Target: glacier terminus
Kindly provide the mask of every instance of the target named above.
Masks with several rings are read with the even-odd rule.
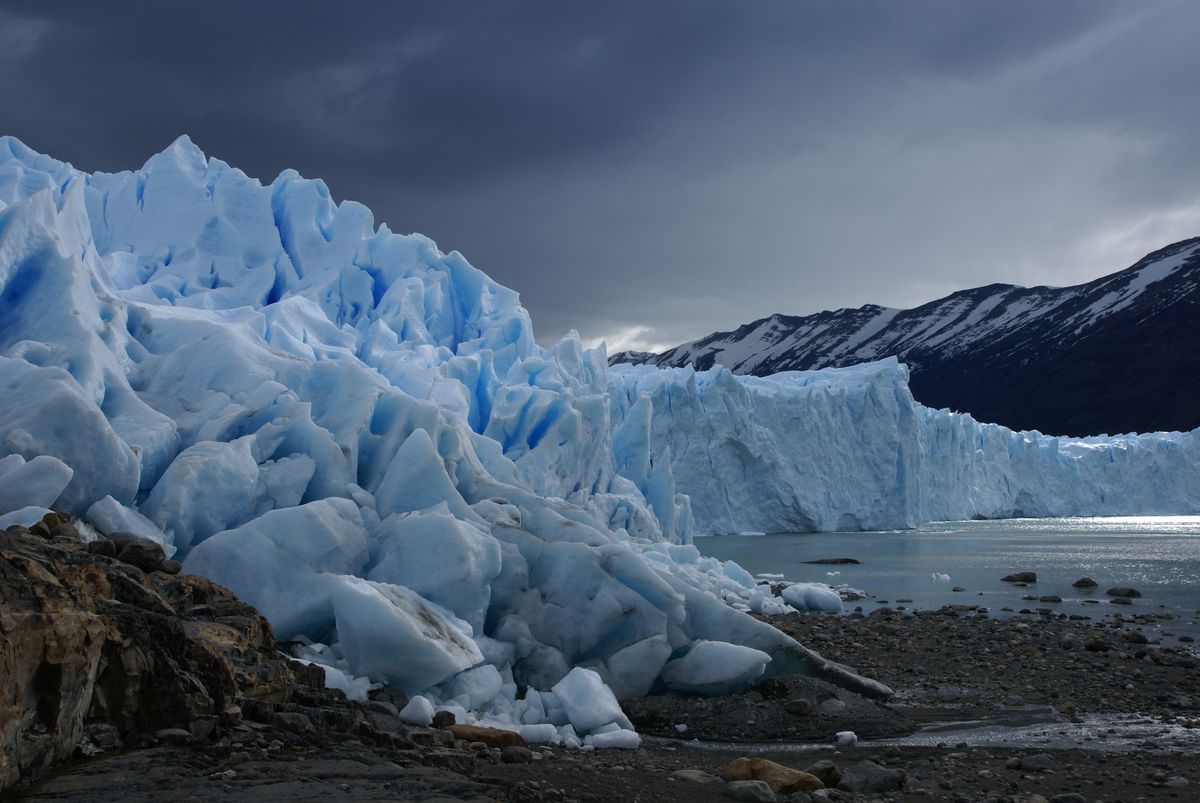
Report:
[[[225,584],[267,616],[279,638],[301,640],[332,684],[361,695],[367,682],[387,682],[413,696],[405,716],[423,722],[440,708],[464,721],[520,727],[529,740],[602,747],[636,747],[637,737],[617,701],[663,689],[720,695],[781,671],[805,671],[866,694],[887,695],[888,689],[824,658],[747,613],[789,610],[737,565],[700,556],[692,536],[709,533],[908,528],[925,521],[971,518],[1200,512],[1200,451],[1196,432],[1068,439],[1006,429],[915,403],[897,361],[758,378],[688,368],[608,367],[604,349],[585,349],[574,334],[544,349],[517,294],[423,236],[394,234],[359,203],[335,203],[325,185],[288,170],[266,185],[203,153],[185,136],[134,172],[87,174],[9,138],[0,139],[0,513],[0,526],[37,522],[50,508],[71,513],[101,532],[129,532],[158,541],[190,571]],[[840,603],[815,587],[791,594],[792,607],[820,609]]]

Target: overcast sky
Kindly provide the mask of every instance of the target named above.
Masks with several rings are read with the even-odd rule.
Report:
[[[0,0],[0,131],[86,170],[133,169],[185,132],[206,152],[268,181],[288,166],[326,181],[337,198],[363,201],[396,232],[423,231],[522,295],[543,344],[574,328],[615,348],[668,346],[775,312],[798,314],[868,302],[909,307],[962,288],[994,282],[1069,285],[1126,267],[1147,252],[1200,231],[1200,4],[1188,0],[814,2],[758,0],[471,2],[14,2]]]

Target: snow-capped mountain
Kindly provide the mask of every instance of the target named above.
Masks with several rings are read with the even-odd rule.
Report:
[[[911,392],[923,404],[971,413],[975,418],[1021,429],[1071,435],[1164,430],[1188,431],[1200,425],[1200,409],[1193,400],[1200,385],[1200,238],[1192,238],[1153,252],[1128,269],[1081,285],[1059,288],[995,284],[958,292],[913,309],[901,310],[873,305],[800,316],[775,315],[743,325],[732,332],[717,332],[657,355],[622,351],[609,362],[676,367],[692,364],[700,371],[719,363],[739,374],[765,376],[782,371],[846,366],[895,356],[909,365]]]

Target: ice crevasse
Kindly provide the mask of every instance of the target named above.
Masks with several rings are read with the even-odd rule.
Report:
[[[551,348],[539,348],[518,295],[420,235],[394,235],[356,202],[334,203],[325,185],[288,171],[266,186],[202,152],[184,137],[135,172],[89,174],[0,137],[0,526],[33,522],[49,507],[77,514],[101,532],[128,531],[160,541],[190,571],[227,585],[268,616],[279,638],[308,640],[307,658],[326,666],[330,683],[362,695],[362,675],[413,694],[412,719],[443,707],[470,721],[523,726],[531,739],[615,747],[637,743],[615,700],[669,687],[719,693],[778,671],[804,670],[870,693],[886,692],[743,612],[784,608],[739,567],[703,557],[690,543],[693,513],[645,420],[613,421],[605,356],[569,336]],[[737,673],[714,665],[736,654]]]

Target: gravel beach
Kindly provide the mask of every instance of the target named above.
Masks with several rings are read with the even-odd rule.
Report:
[[[868,615],[778,616],[769,621],[836,660],[886,682],[897,694],[882,705],[808,678],[783,677],[725,699],[658,695],[625,706],[645,737],[641,750],[584,752],[537,746],[512,751],[456,739],[446,730],[414,728],[392,721],[385,703],[352,704],[330,691],[299,696],[314,707],[308,719],[321,722],[320,710],[364,711],[366,719],[397,734],[390,744],[352,734],[299,730],[288,719],[261,712],[232,737],[208,745],[132,750],[66,767],[24,794],[31,800],[316,800],[339,799],[662,801],[772,800],[1091,801],[1193,800],[1200,778],[1200,663],[1188,646],[1162,634],[1162,623],[1132,617],[1083,621],[1036,614],[989,620],[969,610],[949,608],[915,615],[883,608]],[[786,793],[720,779],[731,762],[746,756],[820,774],[830,789]],[[853,729],[860,740],[854,747],[835,747],[834,733]]]

